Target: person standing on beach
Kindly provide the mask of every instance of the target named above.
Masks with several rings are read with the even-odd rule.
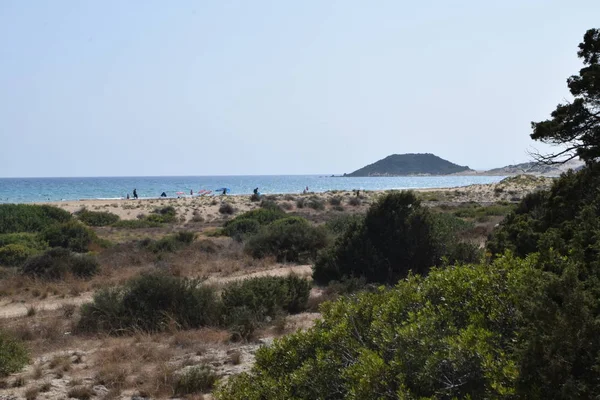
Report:
[[[191,189],[190,192],[190,196],[193,196],[193,189]]]
[[[134,187],[133,193],[133,197],[134,199],[138,199],[137,191]]]

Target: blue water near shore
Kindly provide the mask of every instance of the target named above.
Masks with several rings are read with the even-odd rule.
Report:
[[[323,192],[333,190],[375,190],[455,187],[477,184],[496,183],[505,177],[498,176],[455,176],[401,177],[368,177],[358,178],[309,175],[290,175],[286,176],[225,176],[171,177],[101,177],[79,178],[0,178],[0,203],[19,203],[90,199],[112,199],[123,198],[135,188],[140,198],[149,197],[157,197],[164,191],[170,197],[177,197],[177,192],[183,192],[189,195],[190,190],[197,192],[202,189],[214,191],[223,187],[230,188],[230,194],[250,194],[256,186],[262,194],[299,193],[308,185],[310,192]]]

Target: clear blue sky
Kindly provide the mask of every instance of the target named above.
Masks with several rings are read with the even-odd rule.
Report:
[[[172,1],[0,0],[0,176],[101,176],[344,173],[394,153],[431,152],[456,163],[482,169],[528,160],[526,150],[539,145],[529,140],[530,122],[547,118],[557,103],[569,98],[565,79],[578,71],[577,46],[587,28],[599,27],[600,1],[507,0],[503,1],[337,1],[317,0],[287,1]]]

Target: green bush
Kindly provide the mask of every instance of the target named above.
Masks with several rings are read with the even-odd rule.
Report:
[[[116,228],[137,229],[151,228],[160,227],[163,225],[161,222],[153,221],[146,219],[139,220],[121,220],[116,222],[111,225]]]
[[[6,233],[27,232],[39,232],[51,225],[58,223],[63,223],[68,221],[72,218],[70,213],[56,207],[45,205],[6,204],[0,204],[0,234]]]
[[[179,278],[162,274],[148,274],[130,280],[123,287],[103,290],[95,294],[93,302],[82,306],[78,330],[85,332],[107,332],[113,334],[119,334],[130,333],[137,329],[149,332],[162,331],[174,323],[178,327],[185,329],[217,324],[221,310],[215,290],[211,287],[201,286],[199,281]]]
[[[245,248],[248,253],[257,258],[262,258],[266,256],[275,256],[280,263],[284,261],[293,262],[311,259],[315,259],[318,251],[323,248],[328,244],[328,237],[324,228],[312,226],[308,221],[300,217],[290,217],[281,219],[275,221],[261,229],[261,231],[248,239]]]
[[[265,199],[263,199],[260,204],[260,206],[261,208],[278,210],[281,211],[281,207],[279,206],[275,200]]]
[[[194,241],[196,234],[192,232],[187,232],[183,231],[177,233],[173,235],[168,235],[162,238],[157,240],[147,239],[141,241],[140,243],[142,247],[145,247],[155,253],[175,252],[185,246],[189,245]]]
[[[223,233],[228,236],[239,238],[258,232],[257,228],[287,216],[285,212],[279,208],[260,208],[254,210],[248,211],[225,223]]]
[[[599,393],[595,373],[600,327],[591,325],[593,318],[581,318],[589,308],[578,310],[571,316],[568,310],[576,304],[576,290],[565,281],[561,283],[536,267],[538,260],[534,257],[524,261],[508,257],[497,261],[492,265],[463,266],[432,270],[427,277],[412,275],[392,289],[346,297],[322,307],[323,320],[310,330],[289,335],[275,341],[272,346],[259,349],[251,371],[232,378],[214,394],[217,399],[237,400],[302,399],[378,399],[593,398]],[[553,326],[558,316],[573,324],[562,336],[568,339],[568,345],[562,346],[559,337],[548,337],[564,328],[563,323]],[[592,330],[580,332],[586,339],[583,343],[575,332],[583,328]],[[567,292],[555,299],[558,286]],[[565,351],[553,357],[557,344]],[[542,352],[551,358],[533,357],[536,352]],[[565,353],[569,346],[574,346],[572,354]],[[536,326],[543,331],[535,333]]]
[[[329,198],[329,204],[333,206],[337,206],[341,205],[342,201],[342,198],[338,196],[334,196],[334,197]]]
[[[311,286],[310,282],[293,275],[286,277],[260,277],[232,283],[225,288],[222,294],[222,304],[225,311],[224,317],[224,324],[239,338],[249,339],[255,330],[264,322],[267,317],[272,318],[284,313],[297,313],[306,309]]]
[[[332,235],[337,236],[345,233],[350,227],[354,227],[357,223],[360,224],[364,218],[364,216],[356,214],[344,214],[335,217],[327,221],[325,225],[328,230]]]
[[[147,221],[155,223],[173,223],[177,221],[177,214],[175,208],[172,206],[167,206],[154,209],[151,214],[145,217]]]
[[[409,270],[419,274],[425,273],[433,266],[440,262],[441,253],[434,229],[433,218],[428,210],[421,207],[419,201],[411,191],[386,194],[370,207],[362,223],[355,223],[342,235],[336,241],[333,247],[322,253],[315,263],[313,277],[318,283],[325,284],[332,280],[355,277],[364,277],[368,282],[393,283],[406,276]]]
[[[26,261],[21,268],[21,274],[38,278],[51,280],[64,279],[68,274],[81,278],[87,278],[96,274],[99,270],[99,264],[96,258],[91,255],[85,255],[74,253],[66,249],[58,247],[49,250],[39,255],[31,257]]]
[[[317,210],[321,211],[325,209],[325,205],[324,201],[319,198],[315,196],[315,197],[308,198],[310,199],[306,202],[306,206],[315,210]]]
[[[39,236],[52,247],[61,247],[78,252],[87,252],[91,243],[98,240],[98,239],[94,231],[77,221],[73,220],[65,223],[53,225],[47,228]]]
[[[175,395],[182,396],[191,394],[204,393],[211,391],[218,379],[218,377],[210,367],[206,365],[199,366],[188,367],[177,379],[174,388]]]
[[[48,243],[42,240],[38,234],[32,233],[28,233],[24,232],[20,233],[0,234],[0,247],[6,246],[12,244],[20,245],[36,251],[45,251],[48,247]]]
[[[83,209],[75,213],[75,214],[80,221],[89,226],[106,226],[111,225],[119,221],[120,219],[118,215],[109,212],[91,211],[86,210],[88,209]]]
[[[298,198],[296,201],[296,208],[301,209],[305,207],[306,202],[304,198]]]
[[[261,225],[257,220],[253,219],[237,219],[228,224],[227,224],[223,231],[226,236],[229,236],[237,240],[243,240],[246,236],[256,234],[260,229]]]
[[[18,244],[9,244],[0,248],[0,265],[12,267],[16,267],[20,266],[30,257],[37,253],[36,251],[28,247]]]
[[[0,377],[4,377],[21,370],[29,361],[29,355],[24,345],[19,341],[9,336],[5,333],[0,332]]]

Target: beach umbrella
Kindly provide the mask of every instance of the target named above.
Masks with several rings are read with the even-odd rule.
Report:
[[[186,194],[184,192],[180,191],[176,192],[177,195],[181,195]]]

